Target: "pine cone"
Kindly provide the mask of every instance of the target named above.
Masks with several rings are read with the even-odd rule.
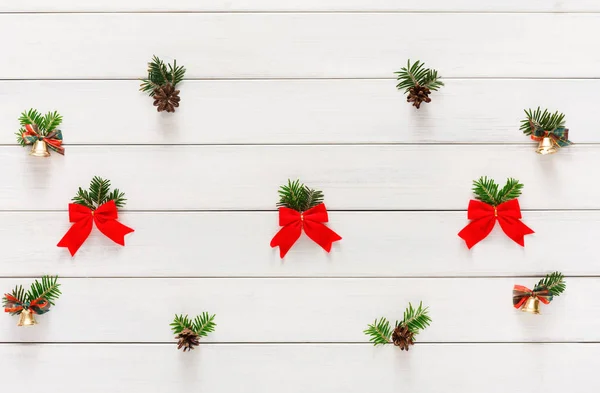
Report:
[[[153,93],[153,96],[155,100],[153,105],[157,107],[157,111],[160,112],[164,111],[171,112],[175,112],[175,107],[179,107],[180,96],[179,96],[180,90],[175,90],[175,88],[172,84],[168,83],[164,85],[156,88]]]
[[[392,340],[395,346],[399,346],[403,350],[409,350],[409,346],[414,345],[414,340],[413,342],[414,335],[408,328],[406,325],[398,325],[394,330],[392,336]]]
[[[178,339],[178,349],[181,349],[183,346],[183,351],[190,350],[199,345],[199,337],[193,330],[186,328],[179,334],[175,337]]]
[[[409,93],[407,97],[407,102],[413,102],[413,106],[419,109],[422,102],[426,102],[427,103],[431,102],[429,95],[431,92],[429,88],[420,85],[416,85],[409,89]]]

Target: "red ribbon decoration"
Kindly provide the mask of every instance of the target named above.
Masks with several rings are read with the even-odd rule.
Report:
[[[280,250],[280,257],[283,258],[300,236],[303,229],[309,238],[318,244],[329,253],[331,249],[332,243],[343,238],[322,223],[328,222],[328,215],[325,205],[322,203],[302,213],[286,207],[279,207],[279,225],[283,227],[278,232],[271,241],[270,246],[275,247],[279,246]]]
[[[115,202],[111,200],[94,210],[82,205],[69,203],[69,221],[74,223],[57,245],[59,247],[67,247],[73,257],[77,251],[88,237],[92,229],[92,223],[93,221],[101,232],[116,243],[124,246],[124,235],[135,231],[117,221],[118,216],[117,209]]]
[[[539,299],[543,304],[549,304],[552,300],[552,296],[547,288],[538,288],[534,291],[524,286],[518,285],[514,285],[513,292],[513,306],[518,309],[522,307],[525,302],[531,297],[535,297]]]
[[[33,144],[32,139],[36,139],[40,140],[44,142],[53,150],[62,155],[66,154],[65,153],[65,149],[62,145],[62,133],[58,130],[53,131],[46,136],[42,137],[38,134],[39,129],[37,125],[25,124],[26,131],[22,135],[26,142],[26,144]]]
[[[520,208],[517,198],[503,203],[495,207],[477,200],[470,200],[468,208],[468,219],[472,221],[464,228],[459,232],[458,236],[465,240],[466,244],[469,249],[489,235],[497,220],[504,232],[507,236],[520,245],[524,247],[524,236],[535,232],[519,220],[522,218]]]
[[[24,312],[25,308],[19,300],[13,296],[9,294],[5,294],[6,302],[6,306],[3,311],[13,314],[19,313],[19,311]],[[27,310],[31,310],[31,312],[35,312],[36,309],[40,310],[39,314],[43,313],[49,307],[49,303],[46,299],[42,298],[38,298],[29,303]]]

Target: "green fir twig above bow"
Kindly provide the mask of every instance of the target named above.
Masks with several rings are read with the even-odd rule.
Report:
[[[400,71],[396,72],[398,84],[396,86],[398,90],[404,90],[404,93],[408,93],[407,98],[407,102],[412,102],[415,107],[419,109],[422,102],[431,103],[429,96],[432,91],[436,91],[445,84],[440,80],[441,76],[439,76],[437,70],[426,68],[421,61],[416,61],[412,66],[409,58],[406,68],[404,66]]]
[[[288,179],[287,185],[281,186],[278,192],[280,198],[277,207],[286,207],[301,212],[303,212],[322,203],[324,199],[324,195],[322,191],[309,188],[298,180],[292,181]]]
[[[530,136],[532,140],[538,141],[539,145],[536,151],[540,154],[551,154],[557,152],[560,148],[573,144],[568,138],[569,134],[569,129],[565,128],[565,115],[557,111],[553,113],[544,108],[543,112],[539,106],[535,111],[530,110],[525,110],[526,118],[521,121],[520,129],[525,135]]]
[[[15,133],[17,141],[21,146],[32,145],[32,149],[29,155],[40,157],[45,157],[49,156],[48,148],[64,156],[64,148],[62,145],[63,139],[62,132],[58,128],[62,122],[63,118],[57,111],[49,112],[45,115],[43,115],[35,109],[31,109],[23,112],[19,118],[21,128]]]
[[[158,112],[166,111],[169,112],[175,112],[175,108],[179,106],[180,99],[179,95],[180,91],[174,88],[183,80],[186,71],[183,66],[177,66],[175,59],[173,65],[164,63],[160,58],[154,55],[152,60],[148,65],[148,77],[142,80],[140,90],[147,93],[155,99],[153,105],[157,107]]]
[[[184,352],[192,350],[199,345],[200,339],[201,337],[205,337],[211,332],[215,331],[216,323],[214,322],[215,314],[211,315],[206,312],[204,312],[193,319],[189,318],[188,315],[175,315],[174,321],[170,325],[173,332],[177,335],[178,343],[178,349],[183,348]]]
[[[10,294],[6,293],[3,298],[3,303],[4,311],[10,313],[10,315],[20,315],[18,326],[29,326],[37,324],[33,314],[41,315],[49,311],[51,306],[54,306],[54,302],[61,294],[58,282],[58,277],[47,276],[43,276],[40,283],[37,279],[31,284],[30,288],[26,293],[21,285],[15,287]]]
[[[473,181],[473,188],[472,190],[475,195],[475,198],[491,206],[497,206],[510,200],[518,198],[522,192],[523,184],[513,178],[508,178],[506,183],[502,189],[499,189],[499,185],[492,179],[489,179],[483,175],[480,179]]]
[[[391,343],[401,348],[401,350],[409,350],[409,346],[414,345],[415,340],[414,337],[422,330],[429,326],[432,320],[428,314],[428,307],[423,308],[422,301],[417,308],[414,308],[410,302],[405,311],[402,322],[396,321],[393,330],[389,321],[383,317],[378,320],[376,319],[373,324],[369,324],[367,329],[363,331],[369,337],[369,341],[375,345],[381,345]]]
[[[110,191],[111,185],[111,181],[97,176],[94,176],[90,183],[89,190],[85,190],[80,187],[79,188],[76,195],[72,199],[73,203],[85,206],[92,210],[96,210],[100,206],[110,201],[114,201],[117,208],[124,207],[126,201],[125,194],[118,189],[114,189],[112,192]]]

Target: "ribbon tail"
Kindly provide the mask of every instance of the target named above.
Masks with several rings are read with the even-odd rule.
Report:
[[[65,151],[65,149],[62,145],[62,141],[49,139],[44,140],[50,149],[62,155],[64,155]]]
[[[515,218],[503,217],[499,217],[499,222],[501,227],[505,234],[515,242],[520,245],[524,247],[524,236],[528,234],[532,234],[535,232],[528,227],[520,220]]]
[[[342,239],[338,234],[325,225],[319,222],[315,222],[305,221],[304,226],[305,232],[309,238],[322,247],[325,251],[330,252],[333,242],[338,241]]]
[[[466,243],[469,250],[475,245],[482,240],[487,237],[492,230],[495,224],[495,217],[485,217],[480,219],[472,221],[459,232],[457,236],[461,237]]]
[[[124,237],[135,230],[122,224],[118,221],[114,219],[104,221],[96,220],[95,219],[96,225],[101,232],[116,243],[123,246],[125,245]]]
[[[279,247],[280,251],[280,258],[284,258],[284,257],[301,235],[301,228],[300,224],[295,222],[281,228],[273,238],[270,243],[270,247]]]
[[[91,217],[86,218],[81,220],[74,223],[57,245],[59,247],[67,247],[72,257],[75,254],[88,237],[91,232],[92,228],[92,224]]]

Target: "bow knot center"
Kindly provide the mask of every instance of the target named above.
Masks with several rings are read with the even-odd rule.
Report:
[[[494,206],[494,216],[497,217],[498,217],[498,213],[497,208],[498,207]]]

